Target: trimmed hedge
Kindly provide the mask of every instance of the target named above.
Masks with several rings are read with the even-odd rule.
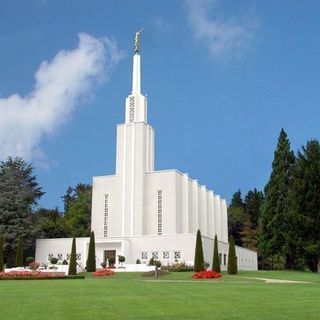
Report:
[[[94,233],[95,232],[91,231],[90,238],[89,247],[88,256],[87,260],[86,265],[87,272],[95,272],[96,270],[95,245],[95,238]]]
[[[71,254],[69,266],[68,275],[77,275],[77,270],[76,253],[76,240],[77,239],[73,238],[72,243]]]
[[[202,242],[201,233],[199,229],[198,229],[196,237],[195,255],[194,260],[194,271],[197,272],[204,270],[204,260]]]
[[[218,242],[217,235],[215,235],[214,242],[213,260],[212,266],[212,270],[217,272],[220,273],[221,271],[220,262],[218,246]]]

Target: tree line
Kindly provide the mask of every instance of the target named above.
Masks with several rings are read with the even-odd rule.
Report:
[[[250,190],[243,199],[240,190],[234,193],[228,209],[228,217],[229,235],[233,236],[236,244],[258,251],[259,267],[265,269],[294,269],[299,270],[308,269],[314,272],[320,272],[320,147],[319,140],[310,140],[295,153],[291,149],[287,133],[282,129],[280,133],[272,164],[271,174],[263,192],[256,189]]]
[[[90,235],[91,221],[91,199],[92,189],[91,185],[85,184],[79,184],[74,187],[69,187],[66,192],[62,197],[64,206],[64,210],[42,208],[38,208],[38,203],[44,192],[38,183],[32,165],[21,158],[15,158],[9,157],[7,160],[0,163],[0,235],[3,239],[4,261],[7,266],[15,266],[19,239],[24,238],[24,256],[34,256],[35,250],[35,239],[40,238],[83,237]]]

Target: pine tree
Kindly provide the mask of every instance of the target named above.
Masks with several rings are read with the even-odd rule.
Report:
[[[95,240],[94,233],[95,232],[91,231],[90,238],[88,256],[86,270],[87,268],[87,272],[94,272],[96,271],[96,267],[95,250]]]
[[[16,267],[23,267],[24,265],[23,254],[24,248],[24,244],[23,237],[19,235],[17,249],[16,254],[16,258],[15,263]]]
[[[293,214],[295,214],[296,219],[292,219],[296,224],[297,233],[300,235],[295,241],[295,246],[296,250],[295,255],[297,257],[304,257],[307,265],[312,272],[320,272],[320,240],[319,236],[320,232],[320,145],[318,140],[311,140],[298,152],[296,165],[294,173],[294,181],[292,191]],[[301,261],[297,261],[298,266]]]
[[[77,274],[77,270],[76,253],[76,240],[77,239],[73,238],[71,251],[71,255],[70,259],[68,275],[75,275]]]
[[[237,274],[238,270],[237,264],[237,260],[235,248],[235,245],[233,237],[231,235],[229,242],[229,248],[228,261],[227,270],[228,274]]]
[[[198,229],[196,237],[195,255],[194,262],[194,270],[197,272],[202,271],[204,268],[204,258],[203,253],[202,242],[201,233],[199,229]]]
[[[0,236],[0,272],[3,272],[4,270],[4,264],[3,249],[3,238],[4,237]]]
[[[239,189],[238,191],[234,193],[232,197],[231,202],[228,208],[228,231],[229,235],[233,235],[236,244],[240,246],[242,245],[241,234],[241,230],[242,230],[245,217],[244,208],[244,204],[241,196],[241,192]]]
[[[218,242],[217,235],[215,235],[214,242],[213,258],[212,269],[213,270],[220,273],[221,271],[219,255]]]
[[[26,249],[31,248],[33,243],[32,240],[34,232],[34,228],[31,222],[32,210],[43,193],[37,182],[36,178],[33,174],[33,169],[31,165],[20,158],[12,158],[10,157],[5,161],[0,162],[0,234],[2,234],[4,238],[4,259],[9,267],[15,265],[16,239],[22,234],[24,235],[25,245]]]
[[[272,172],[268,182],[265,188],[265,200],[262,207],[261,218],[261,230],[260,243],[259,245],[264,261],[270,261],[270,266],[272,269],[272,261],[277,257],[284,260],[287,266],[291,263],[290,254],[284,251],[288,238],[286,235],[288,234],[288,230],[291,226],[289,223],[291,214],[289,193],[292,182],[292,176],[295,159],[294,153],[290,149],[290,143],[284,130],[282,129],[279,136],[277,147],[272,165]]]

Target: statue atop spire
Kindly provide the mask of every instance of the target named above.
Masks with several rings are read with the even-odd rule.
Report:
[[[134,46],[134,51],[135,53],[139,53],[140,49],[140,34],[143,30],[143,28],[141,29],[135,33]]]

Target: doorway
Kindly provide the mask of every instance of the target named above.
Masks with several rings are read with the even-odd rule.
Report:
[[[112,258],[116,259],[116,250],[104,250],[104,260],[102,261],[106,261],[110,259],[108,258],[114,257]]]

